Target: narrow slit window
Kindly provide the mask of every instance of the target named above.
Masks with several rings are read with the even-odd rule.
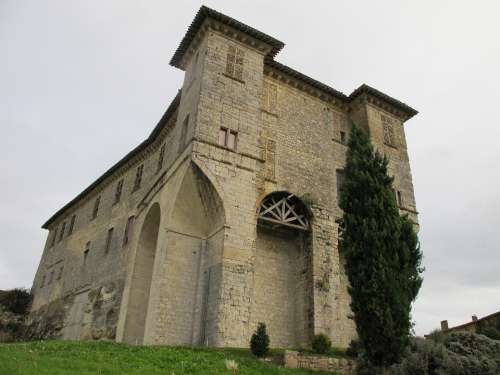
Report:
[[[108,253],[111,247],[113,235],[114,228],[110,228],[107,233],[106,243],[105,248],[105,253]]]
[[[346,133],[344,131],[340,131],[340,141],[342,144],[346,144]]]
[[[86,244],[86,246],[83,255],[83,265],[85,266],[88,260],[88,258],[90,250],[91,243],[89,240]]]
[[[123,241],[123,246],[125,246],[129,243],[133,226],[135,216],[130,216],[127,221],[124,234]]]
[[[58,229],[59,228],[55,227],[52,237],[50,247],[53,247],[55,244],[57,237]]]
[[[142,164],[136,169],[136,173],[134,185],[134,191],[138,190],[141,186],[143,173],[144,164]]]
[[[157,168],[157,172],[160,171],[163,166],[165,150],[165,144],[163,144],[160,149],[159,155]]]
[[[73,233],[76,219],[76,215],[73,215],[71,218],[69,227],[68,232],[68,236],[72,234]]]
[[[187,132],[189,124],[189,115],[187,115],[184,120],[182,125],[181,134],[179,142],[179,147],[178,152],[180,153],[184,150],[186,142]]]
[[[122,180],[119,180],[116,187],[115,194],[114,204],[116,204],[120,202],[123,188],[124,179],[120,179]]]
[[[100,204],[100,202],[101,196],[97,197],[95,201],[92,215],[92,219],[95,219],[98,215],[99,208]]]
[[[48,284],[49,286],[52,282],[54,277],[54,271],[53,269],[50,273],[49,280],[48,279]]]
[[[66,226],[66,222],[63,222],[60,233],[59,234],[59,241],[60,243],[63,239],[65,231]]]
[[[402,207],[403,205],[403,200],[401,191],[397,191],[397,200],[398,206]]]
[[[60,280],[61,279],[63,274],[64,266],[61,266],[59,270],[58,277],[57,275],[57,280]]]
[[[45,284],[46,275],[42,275],[41,283],[40,284],[40,289],[41,287],[42,289]]]

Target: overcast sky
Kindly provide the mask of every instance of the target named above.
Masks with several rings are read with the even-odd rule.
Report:
[[[287,43],[276,59],[347,94],[364,82],[416,108],[421,113],[406,123],[406,132],[421,227],[420,236],[426,267],[424,284],[414,308],[417,333],[423,334],[439,326],[439,320],[446,319],[453,325],[469,321],[472,314],[482,316],[500,310],[500,254],[499,250],[500,198],[500,38],[500,1],[421,1],[208,1],[204,3]],[[197,1],[44,1],[0,0],[0,248],[0,289],[30,286],[40,258],[46,235],[40,227],[50,216],[145,138],[156,124],[181,85],[183,73],[167,64],[201,4]]]

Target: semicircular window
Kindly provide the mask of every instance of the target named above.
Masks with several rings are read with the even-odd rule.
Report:
[[[305,231],[309,230],[308,212],[306,207],[302,201],[293,194],[286,192],[276,192],[270,194],[263,200],[259,209],[258,218],[258,224],[268,227],[275,228],[290,228]]]

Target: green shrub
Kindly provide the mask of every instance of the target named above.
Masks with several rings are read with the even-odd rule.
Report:
[[[250,343],[250,347],[253,354],[258,357],[261,357],[267,354],[269,350],[269,346],[270,340],[267,332],[265,323],[260,322],[258,325],[256,332],[252,335]]]
[[[492,339],[496,340],[500,340],[500,333],[495,327],[491,326],[487,326],[483,328],[477,333],[482,334]]]
[[[32,301],[32,297],[31,293],[27,290],[22,288],[15,288],[15,289],[4,291],[0,294],[0,305],[2,305],[5,310],[10,312],[14,314],[23,315],[27,314]]]
[[[350,357],[354,358],[358,357],[359,352],[360,354],[361,346],[360,341],[357,339],[353,339],[355,340],[351,340],[351,341],[348,348],[347,347],[346,354]]]
[[[331,341],[329,337],[327,335],[323,334],[319,334],[314,336],[312,343],[312,349],[314,353],[320,354],[324,354],[328,353],[331,349]]]

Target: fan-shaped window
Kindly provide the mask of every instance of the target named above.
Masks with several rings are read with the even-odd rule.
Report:
[[[307,231],[309,230],[308,212],[307,209],[300,199],[293,194],[286,192],[276,192],[269,195],[263,200],[259,209],[258,220],[259,224],[275,228],[279,228],[283,227]]]

